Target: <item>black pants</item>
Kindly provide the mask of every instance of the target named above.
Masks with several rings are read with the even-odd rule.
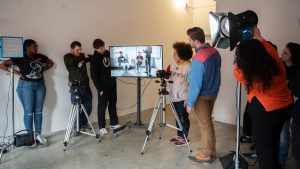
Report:
[[[102,96],[100,96],[99,90],[98,93],[98,121],[99,129],[104,128],[105,128],[106,124],[105,119],[105,114],[107,106],[108,106],[108,108],[110,119],[110,125],[114,125],[118,124],[118,118],[116,109],[117,95],[116,83],[113,83],[109,88],[104,90]]]
[[[177,135],[182,137],[184,138],[183,134],[185,134],[186,138],[188,137],[188,134],[190,126],[190,122],[189,117],[188,119],[189,114],[184,106],[184,101],[180,101],[178,102],[173,102],[174,107],[181,123],[183,128],[182,127],[182,131],[177,130]],[[179,126],[176,120],[176,125],[178,129],[179,127]]]
[[[300,169],[300,124],[293,122],[291,126],[292,136],[292,151],[294,159],[296,165],[296,169]]]
[[[249,103],[247,102],[244,113],[243,124],[243,135],[250,136],[252,136],[251,121],[251,119],[249,113],[248,106],[249,108]]]
[[[288,119],[290,110],[291,110],[291,106],[269,112],[267,112],[255,96],[252,100],[248,107],[249,112],[252,122],[252,132],[255,144],[258,157],[258,161],[260,169],[280,169],[279,162],[279,147],[280,135],[284,122]]]

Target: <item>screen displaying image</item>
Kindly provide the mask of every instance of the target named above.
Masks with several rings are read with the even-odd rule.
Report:
[[[163,62],[163,49],[162,45],[147,45],[145,46],[110,46],[109,48],[111,60],[111,76],[116,77],[156,77],[156,70],[162,70]]]

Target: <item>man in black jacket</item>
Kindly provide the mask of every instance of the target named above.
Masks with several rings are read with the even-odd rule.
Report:
[[[64,57],[64,62],[67,69],[69,73],[69,84],[71,83],[70,87],[71,99],[72,104],[75,104],[75,90],[78,86],[81,97],[82,104],[83,104],[86,110],[88,115],[90,115],[92,111],[92,93],[89,84],[89,78],[87,72],[86,64],[85,63],[90,61],[89,56],[82,53],[81,54],[82,46],[81,48],[81,43],[77,41],[73,41],[70,46],[71,48],[70,53],[67,53]],[[79,118],[80,123],[79,128],[82,129],[87,129],[89,128],[87,124],[88,122],[87,118],[85,117],[84,113],[80,113]]]
[[[91,76],[93,80],[94,84],[97,89],[98,97],[98,118],[99,132],[101,136],[107,133],[105,126],[105,111],[108,104],[108,108],[110,119],[110,128],[113,129],[120,127],[118,123],[118,118],[116,110],[117,93],[116,84],[116,78],[111,76],[110,58],[110,54],[108,50],[105,50],[105,44],[103,40],[99,39],[94,39],[93,46],[95,50],[93,56],[91,60]]]

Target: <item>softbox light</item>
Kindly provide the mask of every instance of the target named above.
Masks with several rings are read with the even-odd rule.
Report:
[[[255,12],[251,11],[252,10],[247,10],[247,11],[240,13],[236,15],[230,12],[228,14],[222,13],[217,13],[209,12],[209,19],[211,32],[212,46],[215,46],[219,48],[223,48],[224,49],[229,47],[230,45],[230,50],[234,49],[238,42],[252,38],[252,31],[251,33],[252,28],[256,26],[258,22],[258,18]]]

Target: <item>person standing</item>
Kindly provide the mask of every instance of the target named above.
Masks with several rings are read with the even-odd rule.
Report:
[[[250,39],[242,42],[237,46],[234,69],[234,74],[237,80],[242,84],[246,86],[247,94],[247,99],[249,103],[248,111],[252,121],[252,132],[256,148],[258,162],[260,169],[280,169],[279,160],[279,145],[280,135],[284,122],[288,119],[291,108],[293,104],[291,93],[288,89],[286,81],[286,75],[285,68],[277,53],[276,49],[260,35],[260,32],[258,28],[253,28],[253,35],[256,39]]]
[[[19,78],[17,89],[17,93],[20,100],[22,104],[24,111],[24,120],[23,120],[25,127],[29,132],[33,132],[33,124],[34,122],[35,131],[34,131],[37,141],[41,144],[46,144],[47,140],[41,135],[42,127],[42,122],[43,118],[42,114],[44,102],[46,94],[46,88],[44,80],[43,72],[47,70],[53,66],[53,61],[46,56],[42,54],[38,53],[38,45],[35,41],[31,39],[25,40],[23,45],[24,49],[24,58],[14,58],[6,61],[0,64],[0,68],[4,70],[9,71],[9,67],[14,64],[20,69],[18,70],[14,69],[13,71]]]
[[[89,56],[84,54],[85,53],[81,53],[82,49],[81,43],[77,41],[75,41],[71,43],[70,48],[71,48],[70,53],[65,54],[64,57],[64,62],[67,69],[69,73],[68,78],[70,86],[71,102],[72,104],[76,104],[75,94],[77,94],[74,92],[77,88],[81,97],[81,102],[84,106],[87,112],[88,116],[91,114],[92,110],[92,93],[89,84],[89,76],[88,78],[86,63],[90,61],[90,60]],[[82,111],[79,115],[79,129],[82,130],[87,130],[91,128],[88,125],[88,120],[84,113]]]
[[[190,161],[199,163],[206,162],[211,162],[216,159],[216,144],[215,133],[213,124],[212,119],[212,113],[215,101],[217,97],[219,90],[221,82],[221,74],[220,70],[221,66],[221,57],[218,51],[207,43],[205,43],[205,35],[203,30],[199,27],[195,27],[187,30],[188,38],[192,48],[196,48],[196,54],[193,56],[191,64],[190,81],[190,88],[188,98],[187,111],[195,113],[199,128],[199,132],[201,136],[200,142],[202,146],[199,152],[194,156],[189,156]]]
[[[115,129],[121,127],[118,123],[118,119],[116,107],[117,97],[117,89],[116,78],[111,76],[110,53],[109,51],[105,49],[105,44],[103,40],[99,39],[95,39],[93,42],[93,46],[95,50],[93,56],[91,60],[91,76],[93,80],[94,84],[97,89],[98,97],[98,119],[99,131],[100,135],[104,135],[108,133],[105,127],[106,126],[105,117],[105,112],[108,105],[108,109],[110,118],[110,128]]]
[[[174,56],[174,61],[168,66],[167,71],[171,73],[170,80],[174,83],[170,83],[169,86],[170,97],[180,121],[182,125],[182,131],[177,130],[177,135],[172,138],[168,141],[175,146],[183,146],[187,144],[185,138],[188,138],[188,134],[190,126],[189,114],[186,109],[187,101],[187,97],[189,89],[190,64],[191,64],[190,60],[193,54],[192,48],[191,48],[190,44],[186,44],[185,42],[177,42],[173,44],[174,53],[173,58]],[[177,129],[179,127],[177,120],[176,122]]]
[[[300,169],[300,103],[299,99],[300,93],[300,45],[297,43],[289,42],[286,46],[282,54],[282,60],[284,61],[286,68],[287,73],[288,87],[291,91],[293,95],[297,98],[291,112],[292,121],[291,126],[291,137],[292,153],[295,160],[296,166],[297,169]],[[288,150],[288,146],[286,147]],[[289,142],[286,144],[288,145]]]

